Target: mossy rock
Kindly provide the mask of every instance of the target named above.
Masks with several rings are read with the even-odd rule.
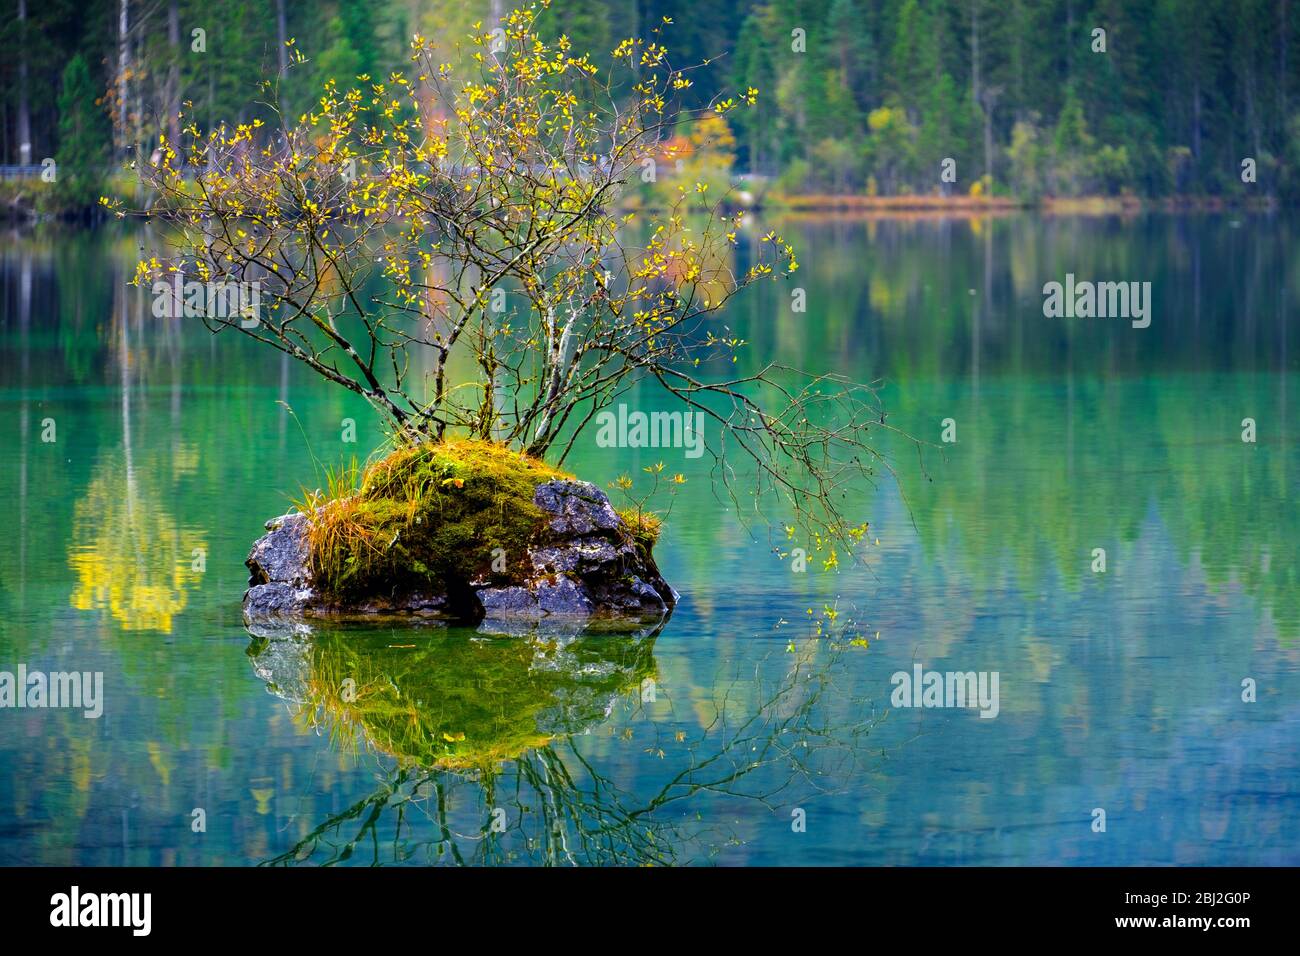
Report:
[[[302,512],[275,519],[249,555],[250,585],[244,601],[246,621],[299,616],[362,616],[420,614],[463,620],[599,620],[638,624],[667,615],[677,596],[660,575],[652,554],[661,527],[651,514],[619,514],[596,486],[493,442],[461,440],[402,447],[364,469],[354,487],[309,497]]]
[[[544,527],[546,516],[533,500],[536,488],[548,480],[573,477],[496,443],[466,440],[402,447],[365,469],[357,493],[323,503],[309,521],[310,572],[319,590],[343,602],[380,594],[435,590],[445,592],[466,589],[473,581],[506,585],[521,582],[521,570],[510,571]],[[505,571],[493,571],[494,555],[505,558],[496,562]]]

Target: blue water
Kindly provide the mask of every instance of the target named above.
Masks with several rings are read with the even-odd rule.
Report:
[[[269,649],[241,624],[242,560],[264,522],[320,477],[316,463],[370,451],[380,434],[367,410],[250,343],[150,317],[146,302],[124,287],[134,255],[130,234],[9,236],[0,241],[0,410],[6,447],[0,497],[13,505],[0,565],[0,667],[104,672],[104,715],[95,721],[65,710],[0,709],[0,861],[6,864],[507,863],[719,862],[729,864],[1294,864],[1300,861],[1300,528],[1292,498],[1299,469],[1295,303],[1285,280],[1298,265],[1286,224],[1270,219],[1043,220],[1022,216],[990,223],[794,223],[810,308],[791,315],[783,288],[738,303],[727,318],[752,343],[751,365],[772,357],[883,382],[890,423],[928,443],[888,447],[900,477],[846,493],[869,528],[862,566],[792,573],[785,532],[738,518],[713,488],[707,458],[580,444],[569,468],[602,485],[660,459],[688,479],[674,500],[656,556],[683,600],[662,631],[625,644],[584,644],[585,675],[564,643],[525,648],[462,629],[331,632]],[[368,711],[334,705],[311,688],[364,665],[368,678],[398,689],[414,714],[485,757],[473,767],[417,759]],[[1153,327],[1043,318],[1041,283],[1108,267],[1111,276],[1152,280],[1157,302]],[[892,707],[891,675],[924,669],[999,674],[999,715],[983,720],[976,709]],[[358,445],[341,443],[340,421],[357,418]],[[635,658],[613,688],[591,681]],[[1257,441],[1241,441],[1244,417],[1256,419]],[[40,441],[44,419],[56,421],[57,441]],[[956,443],[941,441],[946,418],[956,422]],[[1106,571],[1094,572],[1094,548],[1106,550]],[[283,652],[270,688],[266,661]]]

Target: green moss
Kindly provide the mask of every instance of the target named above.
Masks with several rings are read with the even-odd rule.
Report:
[[[625,523],[644,559],[649,559],[657,542],[662,529],[662,522],[657,514],[635,508],[616,510]]]
[[[308,512],[314,511],[310,539],[312,569],[320,589],[341,598],[382,595],[428,589],[442,592],[482,579],[500,586],[514,581],[512,568],[521,571],[525,549],[544,524],[544,514],[533,503],[534,490],[543,482],[568,475],[497,443],[466,440],[402,447],[364,469],[356,490],[335,488],[330,497],[307,500]],[[492,570],[495,549],[504,551],[505,571]]]

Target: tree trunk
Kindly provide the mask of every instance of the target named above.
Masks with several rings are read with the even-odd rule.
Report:
[[[972,104],[983,123],[983,145],[984,161],[983,174],[991,177],[992,153],[991,110],[992,103],[984,103],[985,98],[980,83],[980,58],[978,10],[981,0],[971,0],[970,11],[972,90]]]
[[[26,0],[19,0],[18,5],[19,39],[19,52],[17,120],[18,157],[20,165],[31,165],[33,152],[31,138],[30,109],[28,94],[28,68],[26,35],[27,5]]]
[[[984,175],[992,177],[992,155],[993,151],[992,128],[992,102],[989,102],[984,111],[983,140],[984,164]]]
[[[171,56],[168,72],[166,106],[167,111],[166,130],[169,145],[174,149],[179,150],[180,131],[179,126],[179,114],[181,107],[182,95],[180,79],[180,58],[181,54],[178,0],[170,0],[168,15],[168,39]]]
[[[288,39],[287,32],[287,21],[285,5],[285,0],[276,0],[277,26],[279,71],[282,78],[287,72],[288,66],[288,55],[286,43]]]
[[[129,0],[120,0],[118,23],[118,73],[117,80],[119,148],[125,151],[128,140],[127,107],[129,93],[127,76],[130,68],[129,23]]]
[[[287,122],[293,115],[291,104],[287,100],[284,84],[289,65],[288,48],[286,44],[288,40],[286,6],[285,0],[276,0],[276,21],[278,48],[278,79],[276,92],[279,109]]]

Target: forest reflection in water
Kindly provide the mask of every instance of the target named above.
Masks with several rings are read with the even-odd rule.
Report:
[[[364,404],[249,342],[150,314],[148,295],[126,286],[140,242],[133,230],[12,235],[0,243],[0,400],[8,410],[13,456],[0,474],[0,498],[11,503],[10,546],[0,550],[0,652],[11,667],[104,672],[104,719],[26,710],[0,742],[3,859],[28,864],[235,865],[278,859],[337,860],[382,798],[383,808],[352,849],[350,861],[454,859],[438,820],[441,787],[446,827],[464,859],[541,860],[550,808],[528,779],[577,786],[592,841],[630,815],[634,833],[607,837],[626,858],[768,864],[1253,864],[1295,862],[1300,621],[1296,326],[1300,248],[1285,217],[1014,218],[983,222],[803,221],[783,226],[800,249],[808,312],[792,314],[787,288],[767,285],[727,311],[727,327],[750,343],[736,364],[739,375],[771,357],[883,384],[889,423],[939,446],[943,419],[957,422],[957,443],[895,454],[900,480],[862,489],[854,510],[871,525],[865,566],[797,574],[713,495],[706,458],[667,460],[685,475],[655,557],[684,600],[650,646],[609,644],[622,670],[606,682],[531,684],[535,646],[511,665],[506,687],[476,683],[471,631],[352,633],[347,642],[376,655],[371,684],[480,694],[501,712],[500,724],[448,710],[346,720],[295,719],[250,668],[239,605],[249,544],[320,471],[382,440]],[[861,737],[823,749],[814,770],[768,800],[792,751],[780,735],[765,752],[780,756],[724,786],[708,787],[777,721],[769,715],[726,742],[811,650],[777,624],[845,599],[861,607],[870,647],[841,648],[812,723]],[[1066,275],[1151,280],[1156,305],[1151,326],[1043,317],[1041,286]],[[890,675],[918,664],[938,670],[1000,673],[999,717],[928,710],[890,710]],[[593,441],[574,452],[571,469],[603,487],[656,463],[664,451],[598,448]],[[469,745],[496,759],[492,773],[448,759]],[[336,634],[315,637],[337,646],[332,674],[359,669]],[[418,660],[442,654],[445,681],[419,675]],[[1091,832],[1089,810],[1108,807],[1111,839]],[[588,851],[570,822],[564,844],[577,860]],[[340,421],[357,422],[357,444],[340,441]],[[207,833],[190,828],[195,808],[207,808]],[[491,809],[505,810],[506,833],[493,833]],[[745,268],[751,236],[741,236],[735,266]],[[808,810],[806,833],[792,830],[794,809]],[[1255,704],[1241,701],[1244,678],[1259,687]],[[657,840],[630,850],[649,820]],[[1241,441],[1245,417],[1256,421],[1257,442]],[[1106,550],[1106,573],[1092,571],[1096,548]],[[654,679],[657,701],[641,700],[644,679]]]

